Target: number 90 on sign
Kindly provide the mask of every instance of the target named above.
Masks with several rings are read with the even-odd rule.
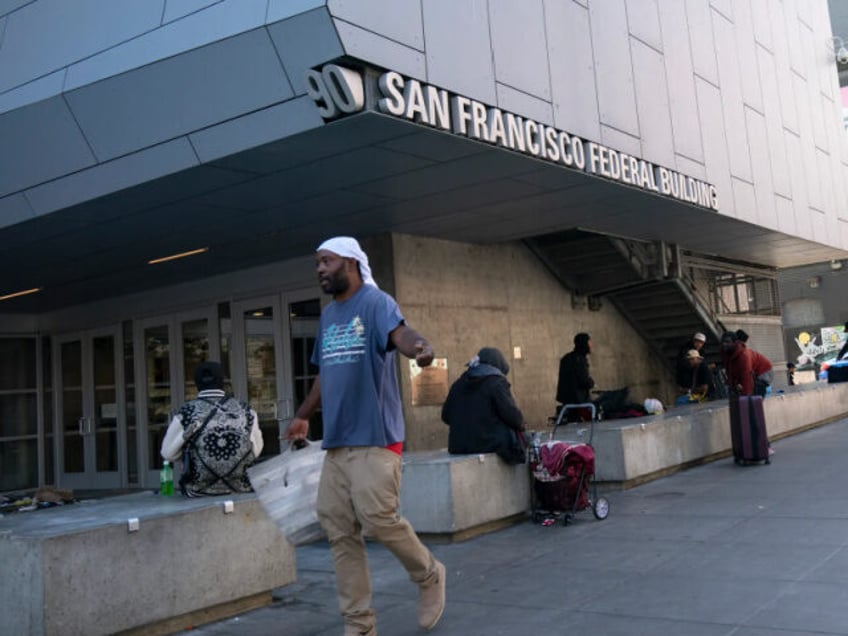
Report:
[[[320,71],[310,69],[305,72],[306,92],[315,102],[323,119],[331,119],[341,115],[353,113],[362,109],[364,105],[364,96],[363,81],[361,75],[355,71],[332,64],[324,66]]]

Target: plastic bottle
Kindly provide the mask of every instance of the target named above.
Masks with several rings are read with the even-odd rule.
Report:
[[[160,471],[160,495],[167,496],[173,496],[174,492],[173,473],[173,469],[168,460],[165,460],[162,468]]]

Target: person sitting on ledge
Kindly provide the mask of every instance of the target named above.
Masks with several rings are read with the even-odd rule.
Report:
[[[525,461],[524,446],[519,438],[524,432],[524,419],[511,394],[510,386],[506,379],[510,367],[503,355],[497,348],[485,347],[467,364],[468,369],[453,383],[442,409],[441,418],[449,427],[448,451],[452,454],[470,454],[494,452],[509,464],[519,464]]]

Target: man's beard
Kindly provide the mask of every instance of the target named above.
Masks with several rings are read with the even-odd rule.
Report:
[[[328,276],[322,281],[319,281],[323,291],[328,294],[334,296],[341,294],[347,291],[350,285],[348,277],[341,271],[335,274]]]

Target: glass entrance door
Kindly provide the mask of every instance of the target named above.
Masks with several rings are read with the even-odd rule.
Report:
[[[264,440],[263,458],[280,453],[280,435],[284,433],[296,409],[304,398],[317,371],[308,362],[320,312],[320,301],[312,291],[257,298],[233,304],[233,385],[235,396],[248,402],[257,413]],[[320,438],[320,414],[317,414],[310,432],[314,440]]]
[[[249,403],[257,414],[264,441],[263,456],[271,456],[280,453],[279,431],[281,421],[290,416],[291,404],[283,385],[281,374],[283,354],[281,345],[282,319],[278,297],[267,297],[233,304],[234,336],[233,348],[235,373],[233,387],[235,395]]]
[[[203,360],[220,360],[220,346],[217,321],[212,308],[195,312],[137,321],[135,325],[135,376],[138,393],[136,415],[138,423],[139,480],[142,487],[157,486],[162,462],[160,452],[162,441],[173,416],[184,402],[196,397],[197,391],[194,382],[194,374],[197,367]]]
[[[54,349],[57,353],[54,364],[54,384],[59,388],[55,393],[60,469],[57,482],[63,487],[99,489],[126,486],[126,470],[121,461],[125,430],[122,368],[120,364],[117,328],[109,330],[59,337],[54,340]]]

